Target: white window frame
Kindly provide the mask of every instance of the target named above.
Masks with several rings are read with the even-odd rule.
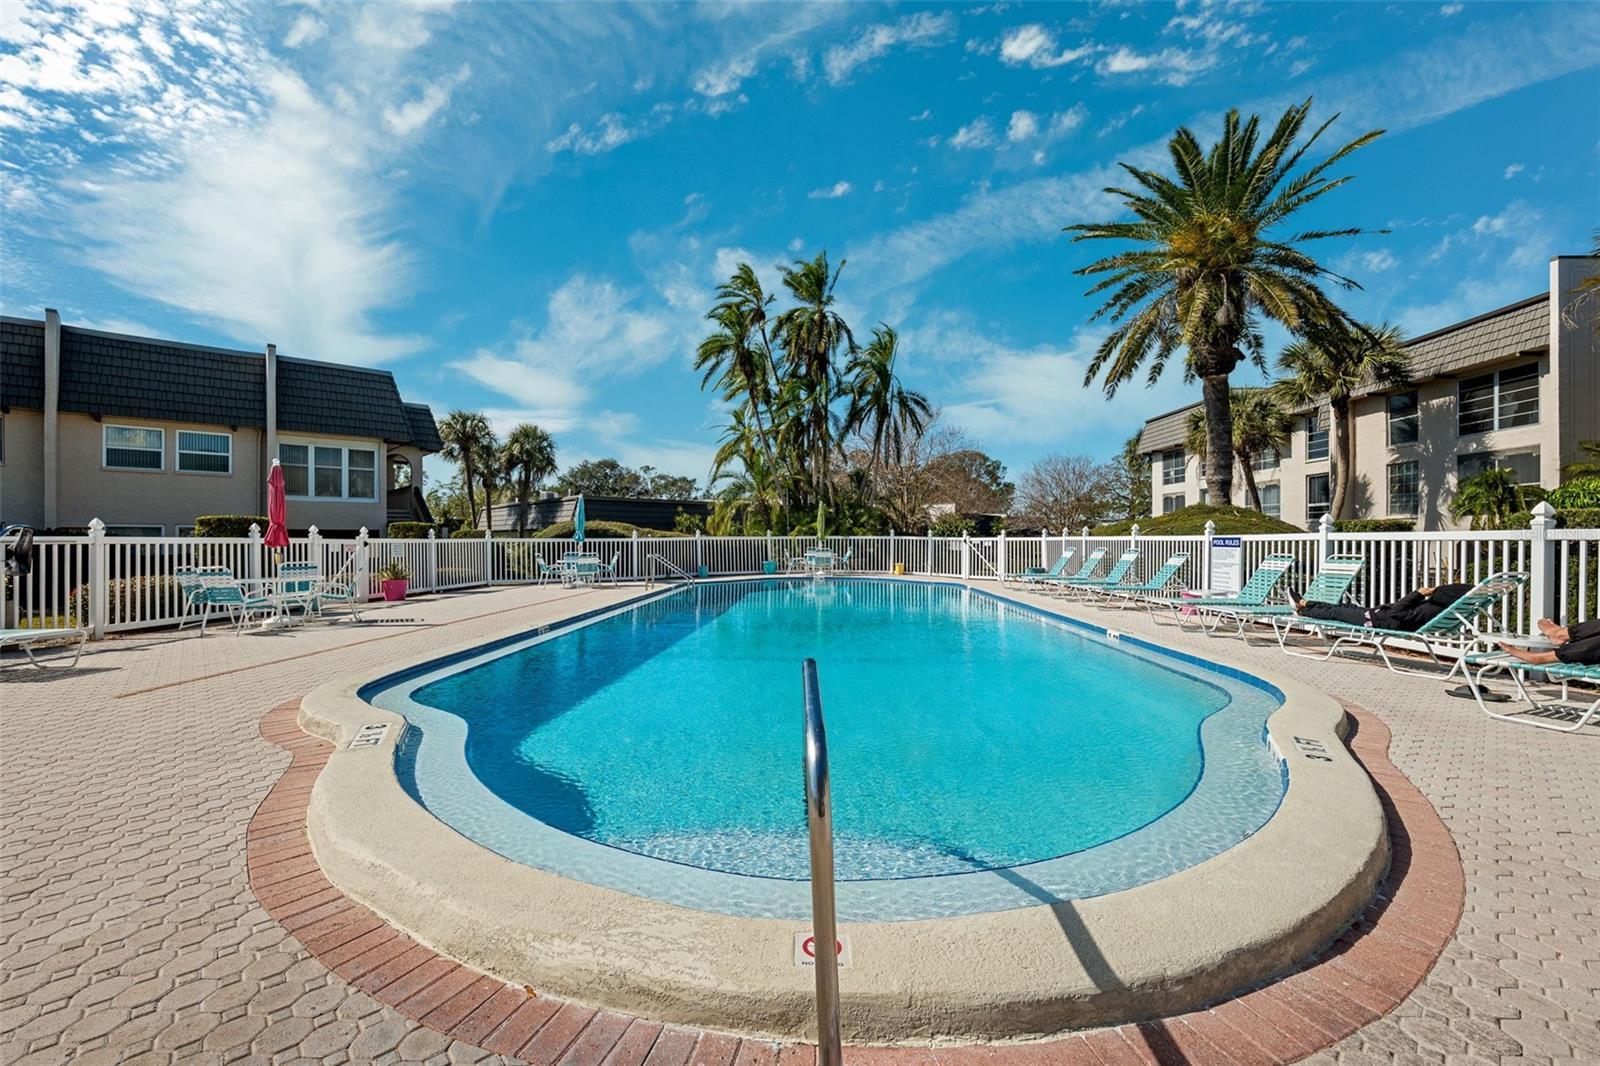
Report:
[[[1271,517],[1281,518],[1282,502],[1281,484],[1276,482],[1258,483],[1258,490],[1261,495],[1262,513]],[[1273,499],[1269,507],[1268,501],[1269,489]]]
[[[226,431],[188,429],[176,429],[175,434],[175,472],[186,475],[213,476],[229,476],[233,475],[232,458],[233,434]],[[185,434],[210,436],[224,438],[227,443],[227,449],[225,453],[206,452],[190,449],[186,454],[201,455],[225,455],[227,459],[227,469],[222,471],[204,470],[188,470],[183,467],[183,458],[186,453],[183,442]]]
[[[1420,461],[1413,459],[1402,459],[1387,464],[1386,473],[1387,506],[1389,515],[1396,517],[1415,517],[1420,514],[1421,502],[1421,474]],[[1409,511],[1396,508],[1395,474],[1398,467],[1410,467],[1415,486],[1411,494],[1413,498],[1413,508]]]
[[[102,447],[101,451],[102,469],[112,471],[142,473],[165,473],[165,427],[107,422],[102,424]],[[108,453],[111,447],[108,441],[108,432],[114,429],[126,429],[144,431],[152,431],[160,435],[160,465],[154,468],[113,465],[108,461]],[[149,451],[153,449],[125,449]]]
[[[1415,446],[1420,440],[1420,409],[1421,403],[1419,390],[1413,389],[1407,391],[1388,395],[1385,399],[1386,429],[1386,441],[1390,448]],[[1394,401],[1408,396],[1412,398],[1411,413],[1397,416],[1393,407]],[[1395,427],[1397,423],[1409,423],[1412,428],[1412,436],[1410,440],[1404,441],[1396,440]]]
[[[288,499],[306,502],[349,503],[374,503],[380,500],[381,480],[378,476],[383,450],[379,445],[360,441],[295,437],[280,437],[278,447],[290,446],[307,448],[307,495],[287,495]],[[340,496],[316,495],[317,448],[337,449],[340,454]],[[373,478],[373,495],[364,497],[349,495],[349,456],[352,451],[370,452],[374,455]]]
[[[1330,458],[1331,437],[1327,409],[1320,409],[1315,413],[1306,417],[1306,432],[1307,438],[1306,461],[1324,461]],[[1317,454],[1316,440],[1321,437],[1321,454]]]
[[[1162,513],[1165,514],[1180,510],[1187,506],[1186,494],[1182,493],[1175,493],[1173,494],[1163,494],[1162,499]],[[1177,506],[1168,506],[1175,501]]]
[[[1331,472],[1329,473],[1311,474],[1306,476],[1306,514],[1307,528],[1314,531],[1322,516],[1331,513],[1333,483]],[[1326,503],[1319,505],[1313,503],[1311,488],[1312,482],[1320,478],[1327,483]],[[1313,510],[1320,505],[1320,511],[1314,514]]]
[[[1165,450],[1161,454],[1162,486],[1184,483],[1187,479],[1187,456],[1183,448]]]
[[[1542,416],[1540,391],[1542,384],[1538,361],[1500,368],[1494,371],[1466,378],[1458,382],[1457,395],[1457,427],[1458,437],[1474,436],[1493,431],[1539,425]],[[1502,378],[1508,373],[1521,373],[1532,369],[1532,380],[1534,409],[1531,421],[1522,421],[1513,425],[1508,423]],[[1492,379],[1489,385],[1489,425],[1464,431],[1461,425],[1461,391],[1467,384],[1486,378]]]

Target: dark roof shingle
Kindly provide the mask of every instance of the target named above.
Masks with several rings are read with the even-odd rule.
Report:
[[[0,319],[0,406],[42,410],[44,397],[43,376],[43,353],[44,327],[42,322]]]
[[[410,428],[410,442],[424,452],[435,453],[441,451],[443,446],[431,408],[427,404],[413,403],[404,403],[404,408]]]

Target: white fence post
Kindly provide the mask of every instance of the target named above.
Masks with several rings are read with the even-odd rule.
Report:
[[[431,527],[428,532],[425,560],[425,591],[436,591],[438,582],[438,566],[437,562],[438,542],[435,530]]]
[[[1080,536],[1080,557],[1087,558],[1089,551],[1088,543],[1090,530],[1088,526],[1084,525],[1081,529]]]
[[[307,532],[308,551],[309,561],[317,566],[319,575],[322,571],[323,565],[322,540],[320,532],[316,526],[312,525]]]
[[[262,532],[258,524],[252,523],[249,528],[248,532],[250,543],[247,561],[247,576],[251,578],[260,578],[264,576],[263,567],[264,550],[262,540]]]
[[[1558,584],[1556,577],[1560,568],[1552,563],[1554,554],[1549,537],[1557,512],[1547,501],[1540,500],[1532,509],[1533,516],[1530,526],[1532,533],[1529,558],[1530,594],[1528,629],[1529,634],[1536,633],[1536,621],[1543,618],[1555,618]]]
[[[485,529],[483,544],[483,583],[487,585],[493,583],[493,552],[492,529]]]
[[[1215,536],[1215,522],[1209,518],[1205,524],[1203,535],[1201,566],[1201,578],[1203,587],[1207,589],[1211,588],[1211,571],[1212,543]]]
[[[766,559],[772,561],[776,567],[777,562],[772,532],[770,528],[765,531],[765,541]]]
[[[926,534],[926,568],[925,573],[931,576],[934,574],[934,548],[933,533],[931,527],[929,527]]]
[[[896,532],[891,528],[889,535],[888,555],[887,566],[887,573],[894,574],[896,550]]]
[[[1140,533],[1140,528],[1137,521],[1130,526],[1130,546],[1135,546]]]
[[[367,602],[370,598],[370,554],[369,535],[366,527],[360,527],[357,537],[354,571],[354,578],[360,602]]]
[[[969,580],[971,575],[971,546],[968,532],[963,531],[962,536],[960,566],[960,576],[963,581]]]
[[[998,577],[1002,579],[1008,571],[1008,556],[1006,531],[1002,528],[998,534],[996,554]]]
[[[644,578],[641,562],[641,549],[638,530],[634,528],[630,534],[630,555],[632,567],[632,573],[635,578]]]
[[[1324,513],[1319,520],[1317,547],[1317,563],[1319,573],[1331,553],[1331,538],[1333,530],[1333,522],[1329,513]]]
[[[105,525],[99,518],[93,518],[89,524],[89,614],[88,623],[91,639],[100,640],[106,628],[109,587],[108,546],[105,541]]]
[[[695,542],[696,576],[698,577],[701,569],[705,566],[703,559],[703,537],[700,529],[695,529]]]

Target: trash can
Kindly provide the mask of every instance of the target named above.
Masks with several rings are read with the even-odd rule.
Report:
[[[770,575],[776,573],[777,569],[777,565],[775,561],[771,560],[765,560],[762,565],[763,573]]]
[[[707,565],[701,565],[697,567],[697,577],[703,579],[709,577],[709,571]]]
[[[906,573],[906,564],[902,562],[896,562],[893,566],[893,573],[897,576],[904,576]]]

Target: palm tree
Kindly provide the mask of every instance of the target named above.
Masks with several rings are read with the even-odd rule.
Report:
[[[1451,516],[1457,520],[1470,516],[1472,529],[1503,528],[1510,516],[1528,510],[1529,504],[1524,488],[1506,468],[1491,467],[1460,483],[1450,505]]]
[[[515,427],[508,436],[501,453],[501,466],[514,480],[517,492],[519,534],[525,535],[531,494],[534,486],[556,473],[555,446],[552,438],[546,431],[534,424],[524,423]]]
[[[1253,467],[1255,460],[1270,453],[1281,454],[1288,447],[1292,428],[1289,416],[1266,389],[1236,389],[1230,394],[1231,438],[1235,457],[1242,470],[1251,507],[1260,513],[1263,509]],[[1186,448],[1204,459],[1209,445],[1209,433],[1204,409],[1191,412],[1187,429]]]
[[[804,457],[817,508],[817,536],[826,536],[828,496],[831,492],[830,465],[838,427],[832,404],[839,375],[835,360],[841,348],[854,353],[856,346],[851,328],[833,308],[835,289],[844,261],[831,268],[825,250],[811,260],[797,260],[783,272],[783,283],[797,302],[797,306],[781,313],[774,323],[784,351],[785,390],[780,391],[779,403],[795,417],[787,433],[794,451]]]
[[[853,354],[845,369],[850,391],[849,407],[844,420],[845,432],[864,431],[871,444],[871,455],[874,465],[887,458],[897,463],[901,461],[907,439],[919,437],[931,418],[932,408],[924,394],[904,388],[895,372],[898,336],[894,329],[881,324],[867,346]]]
[[[1281,404],[1292,409],[1310,408],[1326,400],[1331,408],[1333,482],[1331,513],[1334,519],[1349,517],[1345,512],[1354,469],[1351,399],[1365,388],[1402,389],[1410,387],[1410,360],[1400,328],[1386,324],[1375,326],[1339,320],[1315,326],[1285,348],[1279,358],[1279,367],[1287,375],[1272,386]]]
[[[705,315],[719,327],[699,344],[695,366],[704,372],[702,389],[715,382],[725,400],[738,402],[748,411],[759,446],[770,464],[774,456],[771,435],[772,406],[775,393],[775,367],[768,328],[769,308],[775,298],[765,293],[753,269],[746,263],[740,263],[731,278],[717,289],[718,303]]]
[[[1208,431],[1208,483],[1220,503],[1231,501],[1233,465],[1229,375],[1244,359],[1263,364],[1254,320],[1261,315],[1298,332],[1312,324],[1343,317],[1318,284],[1325,279],[1347,288],[1356,283],[1323,267],[1299,245],[1327,238],[1360,234],[1356,227],[1285,234],[1279,230],[1291,216],[1351,179],[1328,177],[1331,168],[1384,131],[1371,130],[1297,173],[1297,168],[1338,115],[1332,116],[1296,147],[1313,101],[1287,110],[1261,145],[1259,115],[1242,121],[1236,109],[1226,114],[1221,138],[1206,152],[1190,130],[1181,127],[1168,142],[1175,178],[1121,163],[1139,189],[1107,188],[1135,215],[1134,221],[1079,224],[1066,227],[1075,240],[1131,241],[1136,247],[1095,261],[1075,272],[1081,275],[1107,274],[1087,291],[1091,294],[1114,290],[1094,316],[1116,323],[1087,368],[1085,386],[1101,375],[1108,396],[1145,366],[1149,383],[1159,378],[1173,352],[1184,346],[1186,379],[1201,378]]]
[[[475,462],[485,503],[485,530],[492,532],[492,508],[501,489],[507,483],[508,473],[503,462],[503,454],[498,437],[491,431],[481,442]]]
[[[437,425],[442,445],[441,454],[443,458],[462,465],[463,481],[473,522],[477,520],[476,498],[474,492],[479,462],[483,454],[485,441],[492,440],[493,434],[486,417],[481,413],[454,409]]]

